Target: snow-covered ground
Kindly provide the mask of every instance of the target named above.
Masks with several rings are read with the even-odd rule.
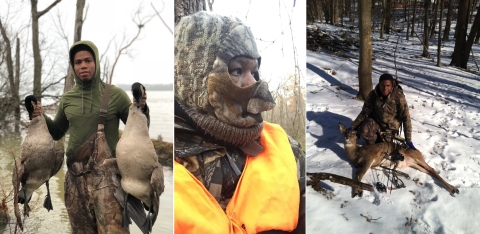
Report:
[[[480,233],[480,227],[480,80],[479,73],[470,73],[448,66],[454,45],[454,40],[443,45],[442,67],[436,67],[436,40],[430,40],[430,54],[435,57],[435,61],[418,57],[422,52],[422,46],[417,38],[411,38],[408,42],[403,35],[396,52],[396,63],[399,78],[409,106],[413,129],[413,143],[423,154],[427,163],[432,167],[448,182],[459,189],[460,193],[454,197],[436,180],[426,174],[411,168],[402,170],[410,175],[410,180],[400,177],[407,187],[385,193],[363,191],[363,198],[351,197],[352,187],[325,181],[321,185],[331,191],[328,197],[307,186],[307,233]],[[352,178],[357,169],[350,164],[343,147],[343,138],[338,129],[339,121],[348,127],[360,112],[364,102],[355,98],[358,91],[358,59],[347,59],[321,52],[307,51],[307,106],[306,110],[307,126],[306,150],[307,158],[307,172],[326,172]],[[395,76],[395,68],[393,56],[397,40],[396,35],[385,35],[389,40],[380,40],[377,32],[373,37],[373,84],[377,85],[379,76],[383,73],[389,73]],[[372,185],[378,181],[387,184],[387,175],[383,170],[373,169],[366,173],[362,181]],[[330,25],[318,24],[322,29],[329,31],[344,30]],[[479,55],[480,45],[474,45],[474,54]],[[470,69],[476,69],[472,59],[469,64]],[[419,178],[418,184],[411,180]],[[358,50],[350,53],[358,55]]]

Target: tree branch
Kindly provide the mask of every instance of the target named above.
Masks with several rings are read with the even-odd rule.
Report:
[[[164,25],[171,33],[172,35],[173,33],[172,29],[168,26],[159,13],[154,6],[152,2],[151,4],[152,8],[153,8],[157,15],[160,19]]]
[[[39,18],[46,13],[51,9],[57,4],[60,2],[61,2],[61,0],[57,0],[54,2],[44,10],[39,12],[37,12],[36,17]]]

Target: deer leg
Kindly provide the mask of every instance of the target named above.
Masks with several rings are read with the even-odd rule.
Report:
[[[368,160],[368,161],[364,163],[360,169],[355,173],[354,178],[356,180],[360,182],[365,174],[370,168],[373,162],[373,160]],[[354,188],[353,195],[352,193],[352,198],[358,195],[360,197],[364,196],[363,195],[363,190],[359,188]]]
[[[439,180],[447,189],[453,196],[455,193],[459,193],[459,190],[447,182],[431,167],[423,160],[415,160],[415,163],[411,164],[411,167],[428,174]]]

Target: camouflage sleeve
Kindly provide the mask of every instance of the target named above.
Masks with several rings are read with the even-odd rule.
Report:
[[[306,217],[306,182],[305,180],[306,172],[305,151],[301,147],[300,143],[299,143],[291,137],[287,136],[289,141],[297,163],[297,172],[298,180],[300,191],[300,200],[299,209],[298,224],[295,230],[290,233],[305,233]],[[268,231],[264,233],[269,233]]]
[[[301,177],[305,177],[305,153],[303,149],[301,147],[300,143],[299,143],[294,139],[290,136],[288,136],[288,139],[292,148],[296,161],[297,165],[297,178],[300,179]]]
[[[399,102],[400,100],[400,104],[399,113],[398,111],[399,122],[403,123],[403,124],[405,139],[406,142],[410,142],[413,140],[411,139],[412,133],[412,128],[411,119],[410,117],[408,105],[406,100],[404,96],[401,96]]]
[[[352,125],[351,124],[352,129],[356,129],[372,112],[374,107],[375,101],[375,96],[374,91],[371,91],[367,97],[367,98],[364,103],[362,110],[360,113],[354,121]]]

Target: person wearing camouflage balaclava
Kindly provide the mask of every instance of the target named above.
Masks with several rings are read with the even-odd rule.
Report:
[[[175,110],[175,233],[255,233],[272,230],[291,231],[295,230],[299,221],[300,196],[296,161],[305,155],[299,148],[299,144],[289,138],[280,126],[263,121],[261,113],[272,109],[275,105],[267,84],[259,78],[258,69],[261,61],[252,31],[238,19],[205,12],[200,12],[181,19],[175,28],[174,44]]]

